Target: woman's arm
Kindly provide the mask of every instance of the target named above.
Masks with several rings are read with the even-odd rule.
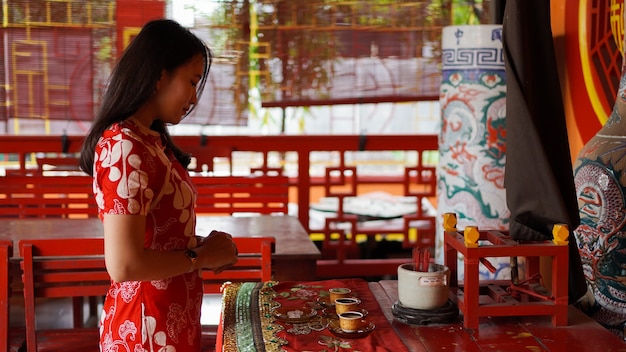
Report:
[[[160,251],[144,248],[146,216],[138,215],[124,215],[104,214],[105,259],[107,270],[114,281],[119,282],[135,280],[139,281],[160,280],[188,272],[191,267],[191,260],[185,255],[183,250],[177,251]]]
[[[164,279],[202,268],[221,270],[237,261],[237,250],[229,234],[217,231],[212,232],[203,242],[201,246],[193,249],[197,255],[197,259],[194,264],[185,254],[184,250],[172,251],[160,251],[144,248],[145,228],[146,217],[141,215],[124,215],[104,214],[105,259],[107,270],[112,279],[116,282],[131,281],[144,281]]]

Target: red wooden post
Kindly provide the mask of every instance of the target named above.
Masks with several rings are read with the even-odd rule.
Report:
[[[117,35],[117,41],[116,45],[118,55],[120,55],[133,37],[135,36],[144,24],[151,20],[165,18],[165,1],[159,0],[148,1],[144,0],[117,0],[116,5]]]

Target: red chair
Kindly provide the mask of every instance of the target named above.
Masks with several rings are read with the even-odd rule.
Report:
[[[225,283],[232,282],[259,282],[270,281],[272,278],[272,254],[274,250],[275,240],[273,237],[235,237],[234,240],[238,249],[238,263],[219,274],[215,274],[208,270],[204,270],[202,274],[204,291],[205,295],[210,294],[217,294],[221,295],[222,288]],[[203,325],[202,330],[202,342],[203,350],[214,350],[218,332],[218,326],[212,325]]]
[[[99,351],[99,332],[97,327],[85,327],[82,312],[82,304],[74,306],[74,326],[70,329],[37,329],[36,320],[36,298],[48,298],[73,297],[76,303],[76,298],[91,297],[104,297],[110,286],[110,278],[106,270],[104,259],[104,238],[86,238],[79,241],[72,239],[57,239],[23,240],[18,242],[20,254],[23,259],[21,266],[23,271],[22,277],[25,309],[26,343],[28,352],[43,351]]]

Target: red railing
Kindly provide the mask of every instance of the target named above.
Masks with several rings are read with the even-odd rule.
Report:
[[[363,243],[374,243],[377,236],[397,236],[406,250],[415,246],[429,247],[434,245],[435,225],[434,210],[429,205],[436,195],[437,135],[343,135],[333,136],[325,135],[289,136],[176,136],[175,141],[182,149],[191,153],[196,159],[190,170],[198,175],[282,174],[289,177],[290,203],[298,208],[291,210],[315,240],[320,242],[324,258],[318,262],[318,276],[374,276],[394,274],[402,258],[396,260],[363,258]],[[5,159],[15,160],[14,167],[23,170],[38,167],[35,160],[50,160],[79,152],[83,136],[3,136],[0,140],[0,153],[5,153]],[[348,203],[369,201],[364,213],[348,208]],[[396,213],[389,211],[389,202],[402,202],[406,209]],[[383,199],[376,193],[371,197],[373,191],[383,191],[393,198]],[[384,205],[377,214],[375,207]]]

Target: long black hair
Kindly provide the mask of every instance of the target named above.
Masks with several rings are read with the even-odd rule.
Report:
[[[205,63],[203,76],[197,86],[197,99],[199,100],[207,79],[212,60],[212,56],[210,50],[199,38],[176,22],[168,19],[152,20],[144,25],[142,29],[125,50],[112,73],[98,113],[83,144],[80,157],[80,168],[89,175],[93,175],[93,167],[95,147],[99,139],[107,128],[114,123],[122,121],[133,115],[152,95],[163,70],[170,72],[187,62],[197,55],[202,55]],[[178,148],[173,142],[165,123],[159,119],[155,119],[150,128],[164,136],[166,147],[172,151],[179,162],[185,167],[190,163],[190,156]],[[187,114],[194,109],[195,105],[190,108]]]

